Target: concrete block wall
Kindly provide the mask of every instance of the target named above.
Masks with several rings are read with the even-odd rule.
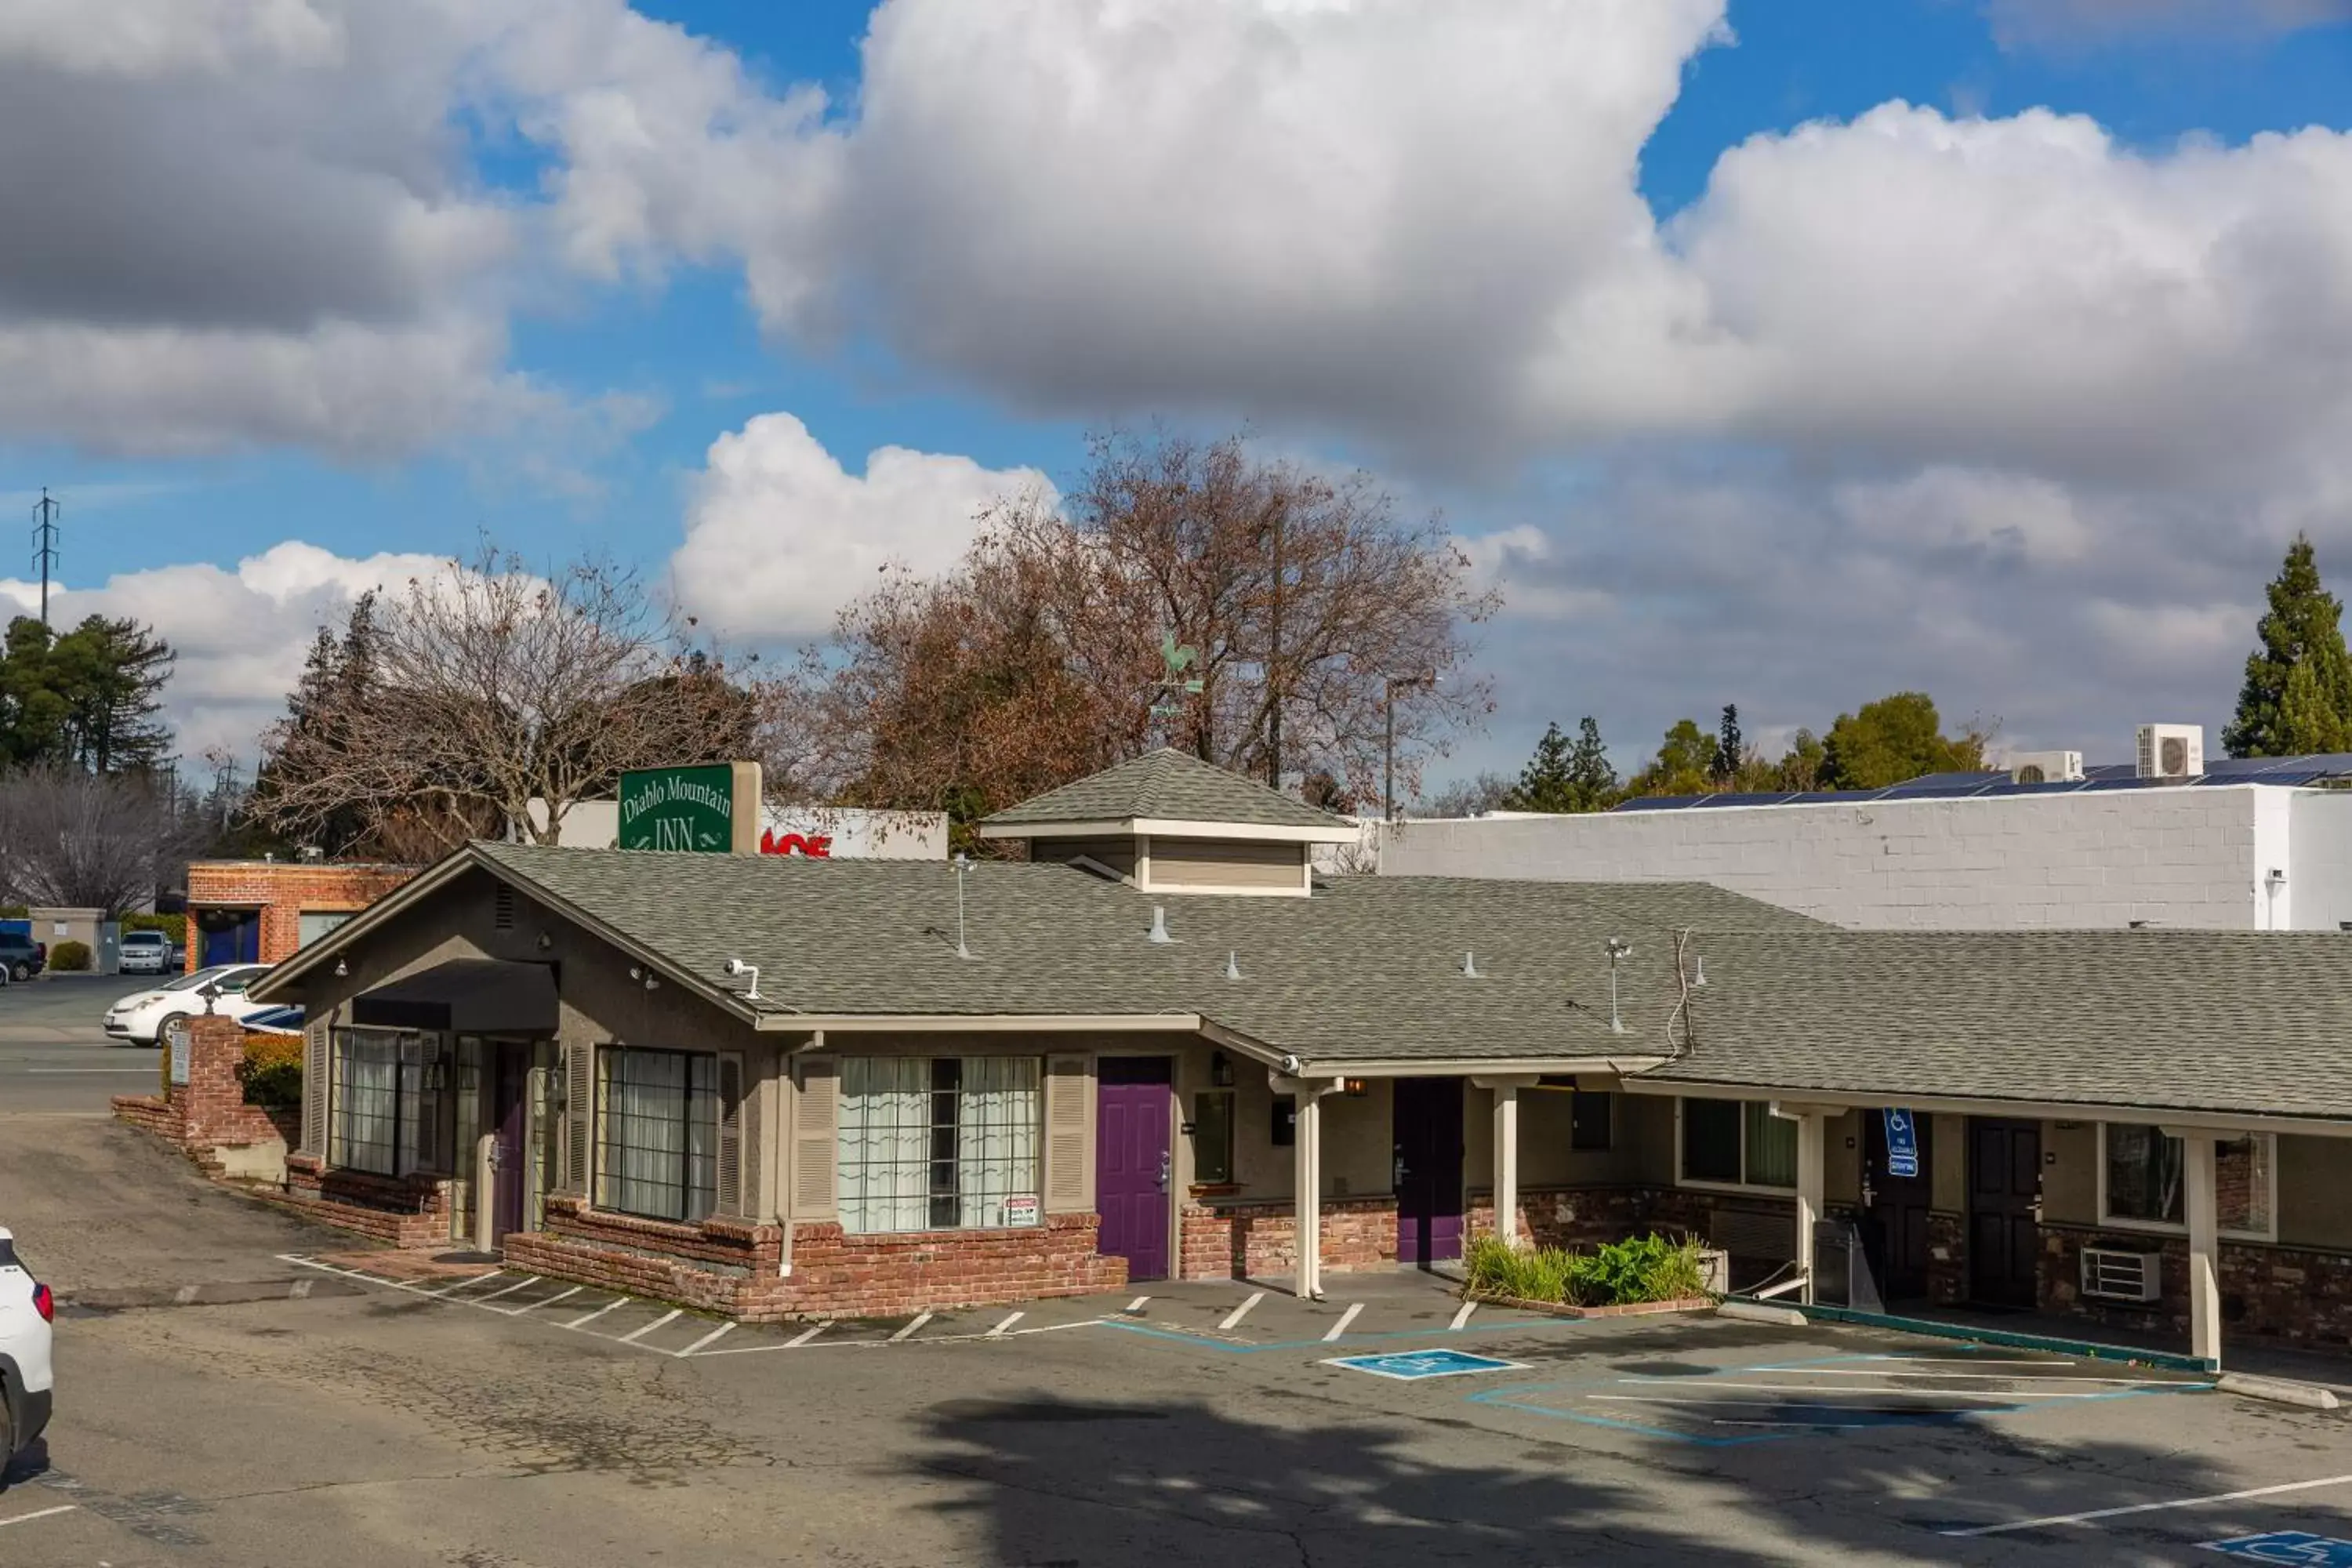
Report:
[[[2337,918],[2352,919],[2352,793],[2221,784],[2054,795],[1780,805],[1401,823],[1383,835],[1381,873],[1555,880],[1699,880],[1843,926],[1863,929],[2119,929],[2135,921],[2187,929],[2334,928]],[[2284,883],[2269,883],[2270,869],[2288,871]]]

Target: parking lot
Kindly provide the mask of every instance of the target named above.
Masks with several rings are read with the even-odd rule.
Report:
[[[1332,1276],[1328,1301],[1299,1302],[1269,1284],[1148,1284],[1111,1296],[854,1322],[735,1327],[656,1303],[463,1261],[420,1268],[203,1184],[131,1131],[85,1118],[0,1112],[0,1216],[63,1294],[57,1423],[0,1492],[0,1562],[58,1564],[354,1563],[505,1568],[735,1561],[876,1564],[1551,1563],[2218,1562],[2217,1542],[2249,1561],[2331,1563],[2322,1541],[2352,1538],[2352,1429],[2342,1415],[2242,1401],[2191,1378],[2128,1365],[1822,1326],[1799,1330],[1707,1317],[1565,1321],[1459,1303],[1440,1282],[1418,1275]]]

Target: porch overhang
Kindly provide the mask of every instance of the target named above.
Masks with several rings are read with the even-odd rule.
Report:
[[[1773,1100],[1794,1110],[1837,1111],[1895,1107],[1923,1112],[2063,1121],[2108,1121],[2196,1128],[2218,1133],[2276,1132],[2305,1136],[2352,1138],[2352,1121],[2269,1112],[2191,1110],[2115,1101],[2075,1102],[1916,1093],[1906,1089],[1867,1090],[1795,1089],[1789,1086],[1629,1077],[1621,1087],[1632,1093],[1679,1097]]]
[[[489,959],[452,959],[358,994],[351,1002],[351,1021],[354,1026],[432,1030],[467,1034],[551,1036],[558,1031],[560,1011],[553,972],[547,964]]]

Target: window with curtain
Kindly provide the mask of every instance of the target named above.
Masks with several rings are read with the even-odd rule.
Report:
[[[844,1230],[855,1234],[997,1226],[1034,1223],[1039,1189],[1040,1059],[1034,1058],[843,1058],[839,1080],[837,1206]],[[1008,1220],[1007,1199],[1030,1199]]]
[[[436,1038],[394,1031],[347,1029],[334,1031],[330,1164],[393,1177],[436,1168],[442,1068]]]
[[[2155,1125],[2103,1123],[2105,1219],[2137,1224],[2185,1227],[2185,1151],[2181,1141],[2166,1135]],[[2265,1133],[2216,1145],[2217,1228],[2225,1233],[2267,1237],[2273,1230],[2271,1198],[2273,1140]]]
[[[607,1047],[597,1051],[598,1103],[595,1206],[657,1220],[693,1223],[708,1217],[716,1208],[719,1116],[718,1058],[714,1054]]]
[[[1681,1170],[1683,1180],[1785,1189],[1796,1186],[1796,1122],[1770,1115],[1769,1102],[1689,1099],[1682,1100]]]

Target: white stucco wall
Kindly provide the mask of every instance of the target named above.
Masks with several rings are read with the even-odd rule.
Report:
[[[1988,798],[1740,807],[1588,816],[1403,822],[1383,835],[1381,872],[1563,880],[1701,880],[1848,927],[1935,929],[2120,928],[2136,920],[2177,928],[2251,929],[2329,929],[2352,917],[2352,795],[2244,784]],[[2289,872],[2274,893],[2264,884],[2273,868]]]
[[[771,802],[761,805],[762,834],[819,836],[829,839],[828,853],[835,858],[911,859],[945,860],[949,851],[949,820],[945,813],[900,812],[814,805],[781,805]],[[614,800],[580,800],[566,811],[561,842],[570,847],[613,847],[618,841],[618,803]],[[529,804],[533,823],[544,823],[544,805],[535,798]]]

